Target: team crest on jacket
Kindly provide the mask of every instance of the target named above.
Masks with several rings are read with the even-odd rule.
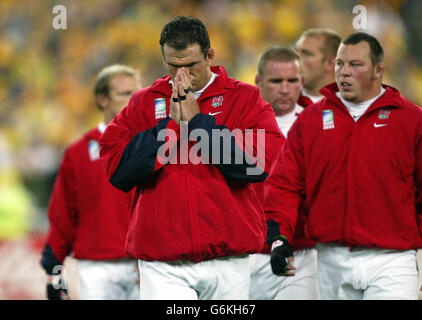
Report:
[[[216,108],[222,105],[224,98],[223,100],[223,96],[216,96],[218,97],[214,97],[212,101],[212,105],[215,109]]]
[[[96,140],[90,140],[88,144],[88,151],[90,160],[93,161],[98,160],[100,157],[100,146],[98,141]]]
[[[161,119],[166,118],[166,102],[165,98],[156,98],[155,101],[155,119]]]
[[[382,120],[388,119],[389,116],[391,111],[388,109],[381,109],[379,112],[378,118]]]
[[[325,110],[323,110],[322,113],[323,129],[326,130],[330,129],[334,129],[334,119],[333,110],[329,109]]]

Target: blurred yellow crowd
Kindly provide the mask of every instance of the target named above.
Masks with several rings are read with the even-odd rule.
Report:
[[[322,0],[317,1],[303,0],[142,0],[111,0],[59,1],[1,0],[0,5],[0,159],[0,187],[18,185],[22,177],[41,176],[53,173],[57,170],[64,147],[102,119],[95,105],[92,88],[95,75],[104,66],[115,63],[128,64],[140,70],[144,87],[149,85],[157,78],[165,75],[158,41],[161,29],[166,22],[177,15],[190,15],[200,17],[208,27],[212,46],[216,48],[216,64],[223,64],[231,76],[252,84],[259,55],[266,47],[277,43],[290,44],[295,41],[303,30],[312,27],[330,27],[344,37],[353,31],[354,5],[364,5],[367,11],[367,31],[379,37],[386,53],[386,71],[385,82],[401,90],[402,94],[422,106],[422,68],[410,54],[406,40],[407,27],[400,13],[407,1],[401,0],[380,1]],[[54,29],[52,22],[56,15],[52,10],[57,4],[66,7],[67,22],[66,29]],[[17,197],[21,210],[29,210],[30,205],[25,205],[31,197],[18,187],[16,195],[7,198]],[[4,233],[1,220],[11,212],[16,212],[16,205],[9,204],[10,209],[0,207],[0,240]],[[42,208],[46,203],[38,203]]]

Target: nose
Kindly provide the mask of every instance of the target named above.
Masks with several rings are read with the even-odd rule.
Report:
[[[339,72],[341,75],[346,76],[350,75],[351,68],[346,63],[344,64],[340,67]]]
[[[288,82],[286,81],[282,81],[280,84],[280,92],[283,94],[287,94],[288,92]]]

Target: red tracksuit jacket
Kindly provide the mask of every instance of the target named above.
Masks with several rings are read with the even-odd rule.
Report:
[[[258,252],[263,245],[266,234],[264,213],[251,182],[263,181],[280,148],[282,137],[271,106],[262,99],[257,88],[228,77],[223,67],[212,67],[212,71],[218,75],[214,81],[197,100],[201,113],[192,118],[188,128],[190,133],[195,129],[205,129],[210,135],[209,143],[216,142],[209,133],[213,130],[254,129],[255,137],[258,128],[265,129],[265,169],[258,175],[249,175],[245,170],[258,167],[256,163],[234,164],[232,151],[229,163],[221,164],[195,164],[190,161],[186,164],[162,164],[157,157],[158,150],[165,144],[157,138],[162,129],[176,131],[179,139],[181,129],[177,123],[169,118],[171,90],[168,76],[158,80],[150,87],[141,90],[133,95],[127,107],[111,122],[101,138],[101,154],[110,182],[124,191],[137,187],[137,201],[132,213],[126,246],[129,252],[140,259],[165,261],[178,260],[189,260],[197,262],[218,257]],[[228,140],[233,150],[238,147],[231,135]],[[251,159],[248,152],[240,148],[242,157]],[[256,152],[256,138],[253,147]]]
[[[50,225],[47,242],[58,262],[62,263],[65,257],[73,251],[75,258],[93,260],[115,259],[128,257],[124,247],[129,221],[131,194],[122,192],[111,185],[106,177],[104,169],[99,159],[99,143],[100,131],[96,128],[87,133],[80,139],[66,149],[50,199],[48,214]],[[48,266],[48,254],[44,252],[44,261]]]
[[[294,234],[295,234],[294,238],[289,242],[294,250],[299,250],[309,248],[314,246],[315,242],[306,236],[304,230],[305,220],[306,216],[302,214],[298,216],[298,221],[296,225]],[[255,184],[256,191],[263,204],[264,198],[264,185],[266,184],[267,180],[263,182]],[[298,104],[304,108],[308,107],[313,103],[312,100],[302,95],[301,94],[298,100]],[[264,246],[260,253],[269,254],[271,251],[271,246],[266,242]],[[270,220],[271,216],[267,216],[267,220]],[[280,148],[283,146],[281,144]]]
[[[269,217],[279,223],[281,233],[292,239],[298,215],[298,208],[302,199],[306,194],[305,209],[307,216],[305,232],[312,239],[319,242],[337,242],[341,245],[374,247],[403,250],[422,247],[420,215],[422,211],[422,109],[407,100],[394,88],[385,85],[386,92],[376,100],[356,123],[335,93],[338,89],[335,83],[320,90],[325,97],[302,112],[289,132],[289,136],[265,186],[265,210]]]

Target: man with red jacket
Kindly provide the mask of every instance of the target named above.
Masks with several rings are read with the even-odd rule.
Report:
[[[305,196],[304,210],[307,216],[305,231],[310,238],[317,241],[319,282],[321,297],[325,299],[418,299],[416,255],[415,250],[422,247],[420,217],[422,206],[422,109],[400,95],[396,89],[381,83],[384,69],[383,50],[377,39],[365,33],[359,32],[350,35],[340,44],[336,60],[336,83],[327,86],[321,90],[325,97],[302,112],[289,132],[289,136],[265,186],[265,209],[272,222],[268,231],[273,245],[272,254],[274,268],[279,272],[286,268],[285,256],[290,255],[288,243],[293,238],[300,205]]]
[[[192,17],[177,17],[165,25],[161,33],[160,43],[164,64],[170,75],[157,80],[152,86],[136,92],[125,109],[111,122],[101,139],[101,156],[111,183],[125,192],[136,188],[136,198],[133,209],[126,244],[128,251],[138,258],[142,280],[140,286],[141,299],[248,299],[249,285],[249,254],[261,250],[266,234],[264,212],[251,183],[265,180],[273,160],[279,152],[282,138],[271,106],[261,98],[258,88],[228,77],[223,67],[211,67],[216,52],[211,48],[207,29],[200,20]]]
[[[319,293],[317,279],[317,255],[314,242],[304,236],[303,224],[301,220],[296,229],[295,239],[291,243],[294,250],[295,266],[291,265],[289,270],[282,276],[274,275],[271,269],[270,260],[270,248],[267,244],[260,253],[251,256],[251,276],[250,299],[254,300],[269,299],[283,300],[302,299],[319,299]],[[258,72],[255,78],[255,82],[258,87],[263,98],[271,104],[275,113],[277,122],[282,132],[285,137],[298,116],[307,105],[300,106],[298,102],[301,95],[304,79],[301,67],[301,60],[299,55],[289,48],[278,44],[267,49],[261,56],[258,63]],[[256,184],[258,194],[262,199],[265,182]]]
[[[98,107],[104,112],[104,122],[88,132],[81,138],[66,149],[50,200],[48,214],[50,225],[47,241],[42,256],[41,264],[48,274],[47,297],[51,299],[64,299],[68,298],[62,275],[63,261],[71,252],[78,261],[78,271],[80,284],[79,299],[139,299],[138,276],[136,259],[130,258],[126,252],[124,245],[128,226],[131,201],[131,195],[118,190],[109,183],[99,158],[99,139],[106,126],[123,107],[127,104],[132,93],[140,88],[138,75],[131,67],[120,65],[113,65],[105,68],[98,74],[94,87]]]

